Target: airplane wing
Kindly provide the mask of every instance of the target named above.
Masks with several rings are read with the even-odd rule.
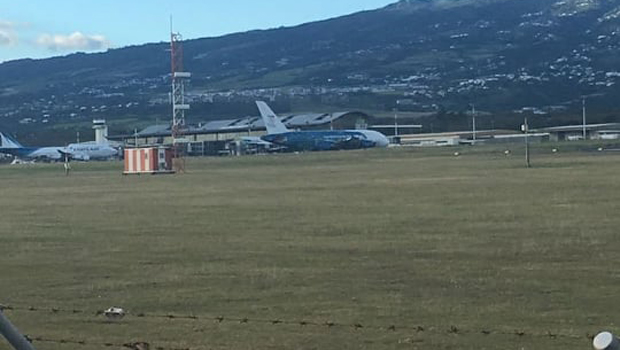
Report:
[[[90,156],[88,154],[80,152],[71,152],[64,150],[58,149],[58,152],[63,156],[68,156],[69,158],[70,159],[84,161],[88,161],[90,160]]]
[[[241,138],[242,143],[251,150],[252,148],[258,150],[258,149],[263,150],[267,152],[278,152],[286,149],[286,147],[281,145],[277,143],[271,142],[262,138],[263,137],[258,137],[246,136]]]
[[[246,137],[241,137],[241,141],[245,144],[247,145],[260,146],[270,146],[274,145],[270,142],[264,140],[259,137],[245,136]]]
[[[333,140],[331,148],[335,150],[357,149],[363,147],[366,139],[360,136],[352,135],[348,135],[348,136],[339,140]]]
[[[4,149],[0,149],[1,153],[9,154],[18,157],[26,159],[49,160],[57,160],[61,158],[61,155],[57,153],[58,148],[48,147],[44,147],[40,148],[36,147],[21,147],[23,148]]]

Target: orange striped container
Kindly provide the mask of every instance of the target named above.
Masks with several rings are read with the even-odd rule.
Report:
[[[124,149],[124,170],[123,174],[127,175],[134,174],[152,174],[173,173],[172,166],[172,152],[169,148],[161,147],[156,148],[144,148]]]

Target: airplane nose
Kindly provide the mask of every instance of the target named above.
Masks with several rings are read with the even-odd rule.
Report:
[[[389,143],[389,140],[385,137],[383,137],[379,139],[377,143],[379,147],[388,147]]]

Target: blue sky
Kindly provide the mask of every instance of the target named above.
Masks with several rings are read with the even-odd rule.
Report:
[[[169,17],[173,15],[174,31],[182,34],[185,39],[215,36],[254,29],[265,29],[283,26],[289,26],[382,7],[397,0],[201,0],[12,0],[0,0],[0,62],[21,58],[40,58],[62,55],[78,51],[91,52],[143,43],[167,41],[169,37]]]

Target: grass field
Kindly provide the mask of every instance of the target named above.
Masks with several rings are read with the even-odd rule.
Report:
[[[33,343],[42,350],[121,348],[121,344],[142,341],[163,349],[589,349],[589,336],[603,329],[619,331],[616,322],[620,322],[620,274],[618,270],[620,211],[620,154],[572,151],[553,154],[540,145],[535,151],[532,169],[524,169],[521,155],[504,156],[500,149],[481,147],[461,149],[461,157],[453,157],[454,149],[396,149],[189,160],[187,175],[122,177],[120,163],[75,163],[72,175],[65,178],[61,165],[0,166],[0,303],[17,308],[4,311],[24,333],[47,340]],[[120,322],[110,322],[95,312],[113,306],[125,307],[129,314]],[[192,319],[164,315],[196,316]]]

